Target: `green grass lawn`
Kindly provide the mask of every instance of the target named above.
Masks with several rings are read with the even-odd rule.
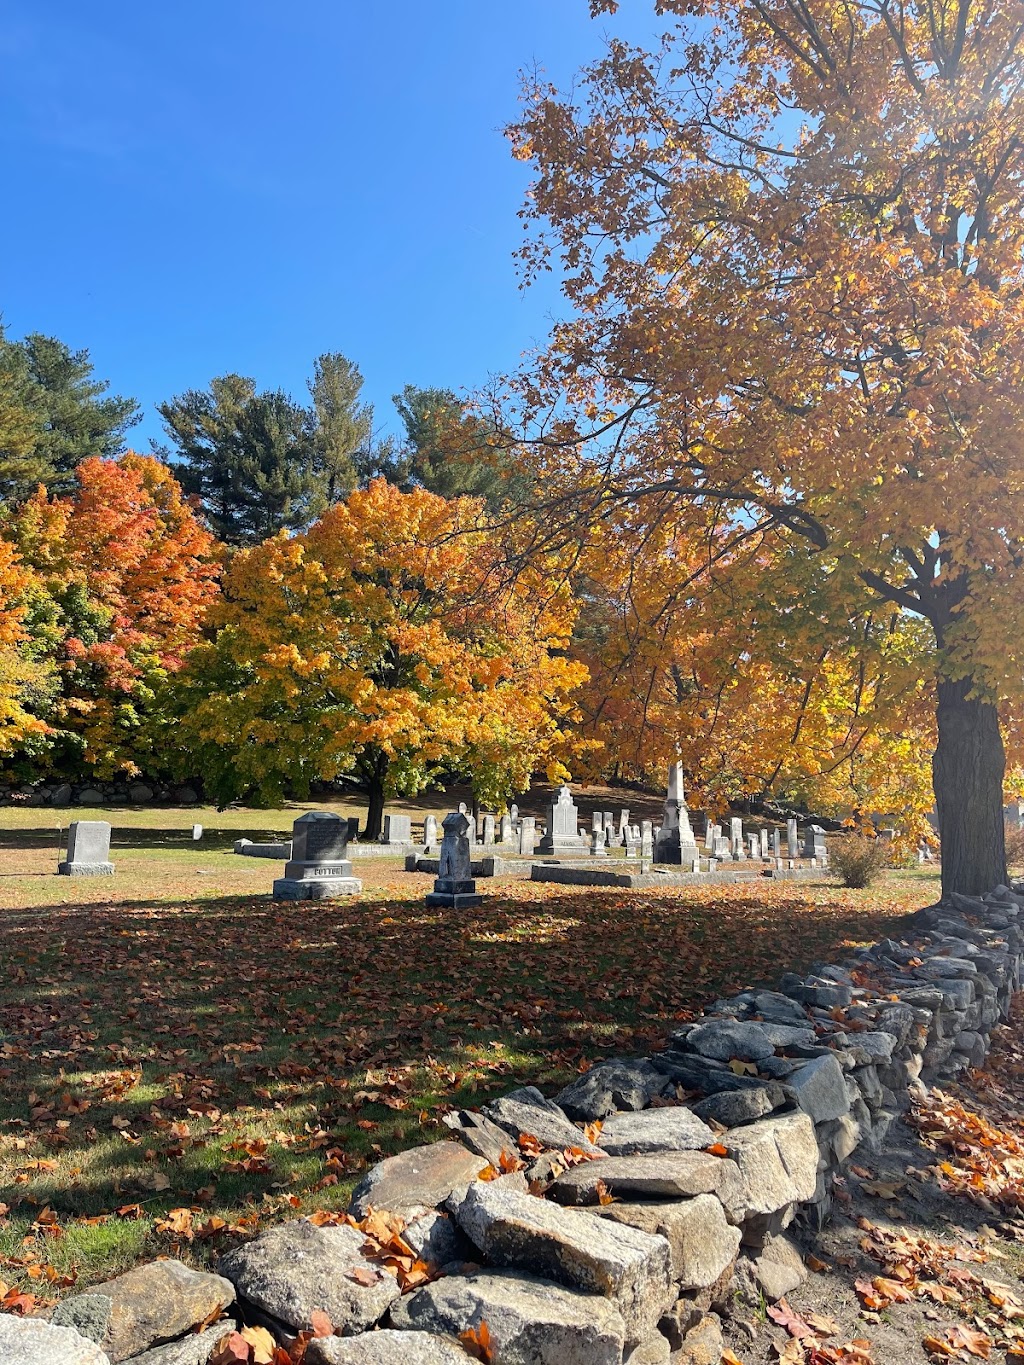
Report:
[[[388,861],[363,862],[364,894],[335,904],[274,906],[267,895],[279,864],[171,841],[115,851],[115,879],[57,879],[53,849],[17,843],[8,821],[7,846],[0,849],[0,1279],[44,1298],[101,1279],[143,1257],[169,1253],[202,1263],[255,1227],[319,1207],[343,1206],[362,1168],[383,1154],[444,1135],[439,1115],[529,1079],[554,1089],[596,1057],[655,1048],[671,1024],[718,996],[899,930],[900,917],[937,896],[936,872],[894,873],[872,891],[846,892],[828,883],[764,883],[652,893],[484,883],[488,898],[480,909],[451,915],[425,910],[421,897],[431,882]],[[278,812],[268,829],[287,827],[293,812]]]

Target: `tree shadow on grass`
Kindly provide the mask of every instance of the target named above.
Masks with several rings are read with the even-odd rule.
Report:
[[[532,886],[497,892],[472,911],[438,913],[418,899],[364,895],[347,901],[277,905],[263,897],[229,896],[196,903],[62,904],[35,909],[0,925],[1,1134],[25,1139],[24,1157],[8,1154],[8,1170],[30,1176],[16,1194],[77,1218],[138,1201],[155,1212],[195,1202],[201,1189],[217,1187],[211,1207],[237,1218],[252,1199],[276,1198],[283,1187],[308,1198],[333,1171],[341,1185],[316,1195],[323,1204],[342,1197],[360,1163],[444,1134],[438,1121],[442,1106],[474,1106],[524,1080],[555,1090],[595,1058],[656,1050],[672,1027],[717,997],[751,985],[772,985],[780,973],[843,957],[850,945],[904,932],[904,915],[855,898],[815,906],[783,885],[705,888],[684,894],[592,890],[570,893]],[[167,1191],[149,1192],[141,1176],[158,1170],[169,1176]],[[254,1158],[243,1145],[254,1133],[269,1145]],[[39,1159],[59,1162],[53,1171],[31,1167]]]

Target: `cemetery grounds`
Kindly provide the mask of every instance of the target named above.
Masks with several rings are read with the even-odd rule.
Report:
[[[399,858],[356,860],[363,895],[338,902],[272,904],[269,894],[279,863],[233,855],[233,839],[279,837],[303,807],[273,811],[4,809],[0,814],[0,1308],[32,1313],[73,1286],[79,1290],[142,1260],[170,1254],[200,1266],[274,1221],[344,1207],[364,1168],[384,1155],[447,1135],[440,1116],[451,1107],[475,1107],[518,1083],[537,1083],[550,1093],[598,1058],[654,1049],[671,1027],[719,996],[842,956],[849,948],[899,934],[906,915],[938,898],[937,868],[892,872],[868,891],[846,891],[829,878],[632,892],[486,879],[483,906],[469,911],[427,911],[422,900],[433,878],[404,872]],[[115,878],[57,878],[60,825],[72,817],[110,819]],[[855,1334],[862,1307],[850,1289],[847,1307]],[[819,1304],[837,1313],[835,1284]],[[201,841],[191,840],[193,822],[205,825]]]

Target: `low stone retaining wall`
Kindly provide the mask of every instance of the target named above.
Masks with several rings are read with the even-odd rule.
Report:
[[[878,1151],[894,1121],[929,1085],[984,1062],[992,1029],[1006,1017],[1022,971],[1024,888],[1000,887],[984,898],[955,897],[916,915],[907,941],[886,940],[843,963],[717,1002],[699,1021],[680,1027],[656,1056],[602,1060],[551,1099],[526,1086],[473,1111],[453,1111],[444,1117],[455,1139],[407,1151],[373,1166],[353,1195],[348,1213],[277,1225],[222,1258],[218,1275],[203,1275],[163,1260],[59,1304],[51,1324],[0,1317],[0,1350],[29,1365],[65,1361],[88,1365],[131,1359],[142,1365],[205,1365],[233,1326],[233,1317],[183,1341],[181,1333],[224,1310],[288,1343],[301,1332],[334,1330],[309,1342],[308,1365],[466,1365],[468,1345],[486,1344],[492,1365],[717,1365],[723,1349],[719,1316],[735,1295],[775,1301],[807,1274],[794,1234],[816,1231],[830,1215],[833,1178],[856,1153]]]

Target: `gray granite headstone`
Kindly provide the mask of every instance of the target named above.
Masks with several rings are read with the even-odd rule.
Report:
[[[824,828],[818,825],[810,825],[805,833],[805,843],[803,857],[808,858],[821,858],[826,856],[826,841]]]
[[[499,842],[503,845],[511,844],[513,837],[513,824],[511,815],[507,813],[500,817],[499,836]]]
[[[797,819],[789,818],[787,821],[787,855],[789,859],[794,859],[800,856],[800,850]]]
[[[362,889],[362,882],[352,876],[352,864],[346,857],[349,838],[349,821],[329,812],[310,812],[294,821],[291,858],[286,864],[283,877],[274,881],[272,898],[276,901],[297,901],[326,899],[359,893]]]
[[[68,876],[112,876],[116,868],[109,860],[111,829],[110,823],[105,821],[74,821],[69,825],[66,859],[58,864],[58,874]]]
[[[397,815],[385,815],[384,820],[384,830],[381,842],[391,845],[395,844],[400,845],[412,844],[411,825],[411,816],[402,814]]]
[[[433,891],[425,897],[426,906],[458,909],[475,907],[482,903],[482,897],[477,894],[476,883],[472,878],[469,835],[470,820],[461,811],[448,813],[442,823],[443,835],[439,863],[439,875],[435,881]]]
[[[494,844],[495,840],[495,816],[491,813],[484,814],[482,825],[482,843],[489,846]]]

